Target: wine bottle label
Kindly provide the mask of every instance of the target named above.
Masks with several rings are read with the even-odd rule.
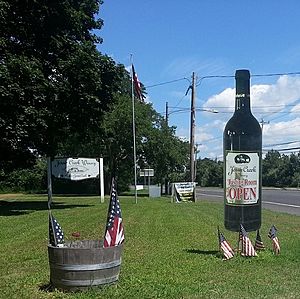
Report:
[[[259,161],[260,161],[258,152],[227,152],[226,155],[225,180],[225,189],[226,187],[225,197],[228,204],[242,205],[253,204],[257,203],[259,199],[259,177],[260,173],[259,169]]]

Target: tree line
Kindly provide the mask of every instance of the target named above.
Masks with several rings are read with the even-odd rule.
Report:
[[[262,182],[263,186],[278,187],[293,187],[300,188],[300,153],[293,153],[289,155],[283,154],[276,150],[268,151],[262,161]],[[205,158],[197,160],[197,172],[196,179],[198,186],[212,186],[219,187],[223,186],[223,162],[221,161]]]

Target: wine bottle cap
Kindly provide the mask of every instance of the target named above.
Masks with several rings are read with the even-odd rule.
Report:
[[[248,79],[249,81],[250,77],[250,73],[249,70],[242,69],[240,70],[236,70],[235,76],[236,80],[237,78],[246,79],[244,80]]]

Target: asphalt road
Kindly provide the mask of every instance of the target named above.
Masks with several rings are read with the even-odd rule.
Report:
[[[300,216],[300,190],[271,189],[266,189],[264,188],[262,192],[262,208],[267,209],[274,211],[283,212]],[[214,201],[223,202],[223,189],[219,188],[202,188],[196,187],[196,194],[197,200],[205,199]]]

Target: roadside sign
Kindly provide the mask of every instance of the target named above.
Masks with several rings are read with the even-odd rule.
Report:
[[[141,169],[140,172],[140,176],[143,177],[153,177],[154,175],[154,169]]]

